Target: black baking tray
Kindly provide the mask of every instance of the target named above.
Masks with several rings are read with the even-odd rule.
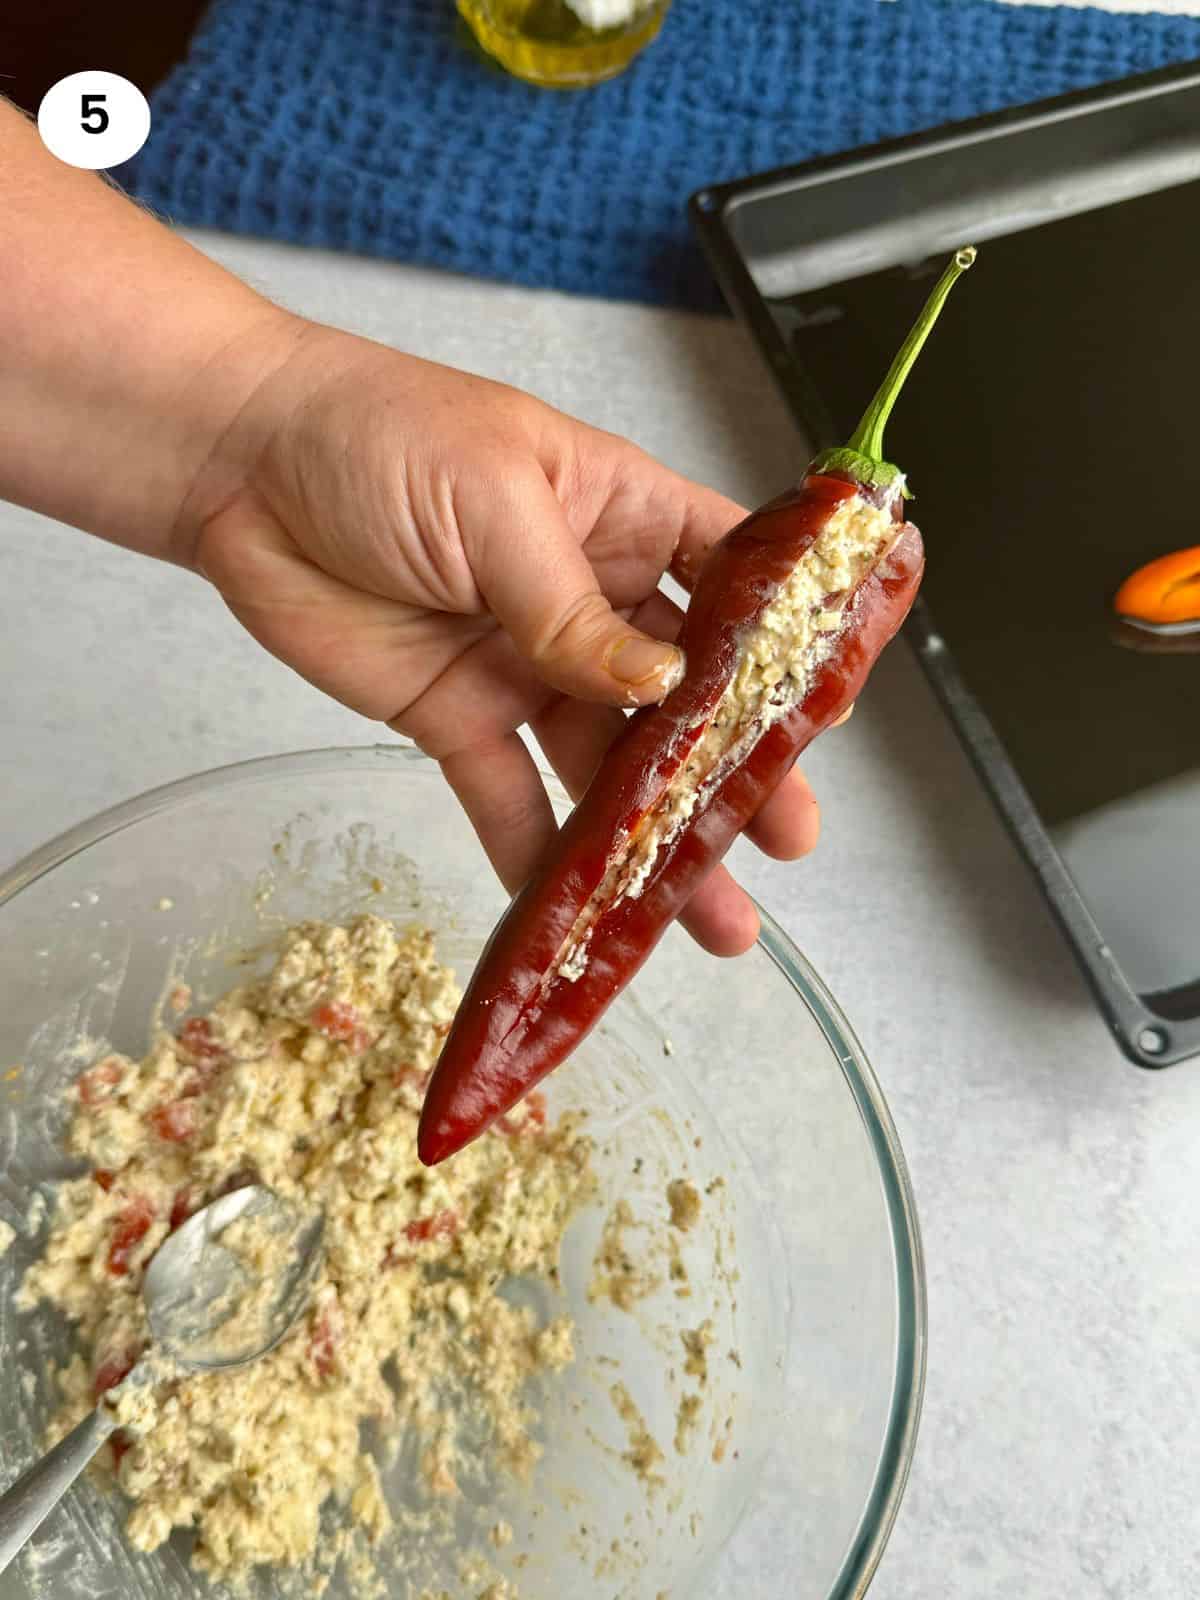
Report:
[[[969,239],[977,245],[1200,180],[1200,62],[1172,68],[851,152],[705,188],[690,199],[690,219],[728,302],[749,329],[814,450],[840,442],[825,395],[804,366],[804,331],[795,314],[807,293],[942,256]],[[1120,1048],[1139,1066],[1158,1068],[1200,1053],[1200,960],[1195,981],[1165,994],[1138,994],[1106,942],[991,720],[974,697],[925,600],[919,600],[905,634],[986,787],[1048,899]]]

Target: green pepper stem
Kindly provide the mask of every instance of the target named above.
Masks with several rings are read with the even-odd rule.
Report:
[[[897,397],[941,310],[955,281],[975,261],[976,247],[967,246],[958,250],[936,284],[847,445],[847,449],[883,465],[883,432]]]

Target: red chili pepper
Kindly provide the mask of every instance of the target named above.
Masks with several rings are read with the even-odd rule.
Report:
[[[882,431],[893,403],[956,277],[972,263],[974,250],[962,250],[943,274],[847,447],[819,455],[800,484],[746,519],[714,548],[697,582],[679,639],[687,663],[683,679],[660,704],[632,716],[538,870],[510,906],[488,943],[438,1060],[424,1103],[418,1136],[420,1159],[436,1165],[479,1135],[569,1055],[643,963],[665,930],[814,737],[837,720],[856,699],[878,655],[900,626],[915,596],[924,564],[920,534],[903,516],[904,475],[882,457]]]

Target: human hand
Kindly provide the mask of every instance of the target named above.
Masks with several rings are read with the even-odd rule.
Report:
[[[655,588],[667,568],[686,584],[712,543],[741,517],[740,508],[662,468],[625,441],[576,423],[525,395],[287,315],[96,176],[56,161],[29,120],[0,100],[0,197],[9,245],[0,314],[0,495],[141,552],[205,571],[255,637],[306,677],[349,705],[410,735],[442,764],[506,885],[519,887],[550,840],[555,822],[535,765],[515,731],[527,722],[570,793],[581,794],[628,707],[663,696],[679,614]],[[684,921],[709,949],[732,955],[749,945],[758,929],[752,904],[719,869],[694,898]],[[810,849],[818,831],[815,801],[794,773],[748,830],[768,854],[789,859]],[[88,244],[88,263],[62,244],[63,217]]]
[[[568,418],[526,394],[327,328],[289,318],[280,321],[281,355],[198,476],[176,526],[172,555],[206,575],[256,640],[310,681],[354,709],[407,735],[439,762],[509,890],[523,884],[552,836],[556,823],[535,762],[516,730],[527,724],[570,795],[579,797],[630,707],[661,700],[682,662],[672,645],[682,614],[656,587],[668,570],[687,587],[712,544],[745,515],[734,502],[677,476],[626,441]],[[753,903],[722,867],[696,893],[682,920],[701,944],[718,955],[740,954],[759,931]],[[814,847],[818,828],[817,804],[804,778],[795,770],[747,830],[759,848],[776,859],[794,859]]]

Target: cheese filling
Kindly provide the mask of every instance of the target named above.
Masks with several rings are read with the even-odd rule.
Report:
[[[136,1551],[156,1550],[178,1526],[197,1535],[191,1561],[228,1594],[321,1596],[340,1555],[347,1563],[331,1594],[416,1594],[426,1559],[440,1561],[443,1535],[461,1550],[459,1504],[478,1504],[528,1476],[541,1452],[530,1384],[573,1361],[572,1323],[552,1311],[560,1248],[572,1212],[591,1194],[590,1145],[569,1115],[551,1127],[532,1096],[451,1162],[431,1171],[417,1162],[416,1132],[423,1094],[460,997],[429,933],[363,914],[345,928],[307,921],[288,932],[275,969],[156,1038],[141,1063],[112,1053],[91,1066],[75,1087],[68,1149],[91,1168],[60,1186],[44,1255],[25,1274],[16,1309],[49,1302],[77,1328],[81,1348],[54,1372],[64,1403],[52,1426],[57,1439],[88,1414],[101,1396],[134,1431],[115,1440],[105,1459],[129,1502],[126,1537]],[[309,1305],[284,1340],[250,1366],[218,1373],[165,1372],[163,1384],[123,1386],[148,1339],[142,1272],[165,1236],[199,1206],[248,1180],[263,1182],[299,1213],[325,1212],[324,1253]],[[413,1450],[411,1482],[395,1526],[379,1477],[375,1451]],[[245,1218],[222,1241],[262,1271],[273,1247]],[[184,1593],[188,1583],[171,1575],[138,1591]],[[503,1286],[512,1278],[537,1288],[509,1303]],[[266,1563],[297,1570],[257,1578]],[[366,1552],[380,1545],[379,1571]]]
[[[641,895],[661,852],[738,763],[744,760],[765,732],[805,698],[817,669],[832,653],[843,625],[845,607],[854,591],[894,542],[899,530],[889,507],[881,509],[857,494],[840,504],[757,623],[742,636],[737,669],[691,753],[655,803],[615,850],[603,879],[581,911],[550,974],[576,982],[586,968],[588,940],[601,909]]]

